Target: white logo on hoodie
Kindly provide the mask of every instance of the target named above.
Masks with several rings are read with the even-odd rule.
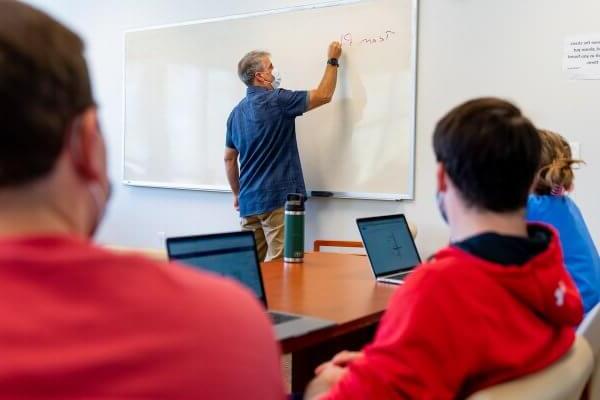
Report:
[[[559,307],[563,307],[566,293],[566,286],[563,281],[559,281],[557,289],[554,292],[554,296],[556,301],[556,305]]]

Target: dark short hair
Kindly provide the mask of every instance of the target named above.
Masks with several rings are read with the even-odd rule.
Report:
[[[28,183],[44,176],[52,170],[64,145],[68,128],[73,118],[90,106],[94,104],[87,67],[83,55],[84,45],[77,35],[46,14],[18,1],[0,1],[0,187],[16,186]]]
[[[469,101],[453,109],[437,123],[433,137],[433,145],[437,161],[442,163],[448,175],[461,194],[468,206],[496,212],[514,211],[524,207],[540,162],[541,141],[536,129],[514,104],[496,98],[482,98]]]

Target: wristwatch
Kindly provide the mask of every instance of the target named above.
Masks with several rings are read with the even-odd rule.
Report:
[[[339,67],[339,63],[337,58],[330,58],[329,60],[328,58],[327,64],[337,67]]]

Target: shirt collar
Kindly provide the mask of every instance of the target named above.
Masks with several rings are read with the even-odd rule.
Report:
[[[264,87],[258,86],[250,86],[248,87],[247,88],[247,95],[258,93],[262,92],[269,91],[269,89]]]

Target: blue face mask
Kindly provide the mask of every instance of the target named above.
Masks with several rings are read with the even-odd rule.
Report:
[[[272,72],[271,73],[274,79],[273,80],[271,83],[272,86],[274,90],[278,89],[280,87],[282,78],[279,72],[276,68],[273,68]]]
[[[445,194],[444,192],[439,192],[439,190],[436,194],[436,199],[438,208],[441,215],[446,224],[448,224],[448,220],[447,213],[444,200]]]

